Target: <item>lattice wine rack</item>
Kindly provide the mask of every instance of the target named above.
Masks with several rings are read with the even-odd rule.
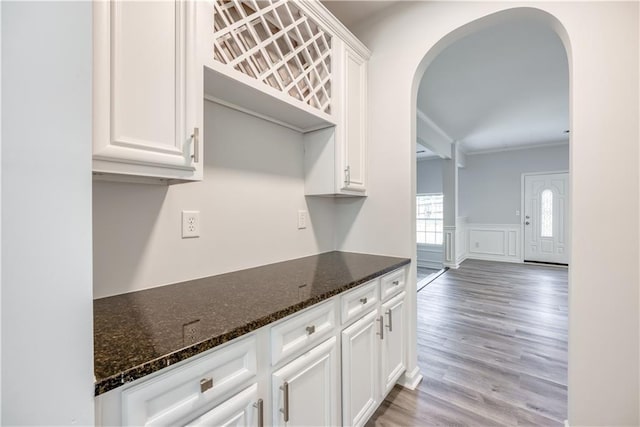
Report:
[[[292,1],[286,0],[214,0],[214,56],[216,60],[231,67],[323,112],[331,115],[331,37],[312,19]]]

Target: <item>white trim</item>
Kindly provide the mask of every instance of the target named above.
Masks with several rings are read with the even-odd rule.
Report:
[[[291,124],[281,121],[271,117],[251,110],[208,94],[205,93],[203,97],[205,101],[211,102],[249,115],[284,127],[301,133],[307,132],[304,130]]]
[[[425,161],[430,160],[435,160],[444,159],[437,154],[424,156],[419,157],[418,153],[416,153],[417,162]]]
[[[339,20],[318,0],[310,0],[303,2],[297,2],[297,6],[312,14],[316,19],[332,33],[343,41],[353,50],[368,61],[371,55],[371,51]]]
[[[521,253],[522,249],[521,241],[522,239],[521,228],[521,224],[490,224],[468,223],[466,226],[466,247],[465,259],[471,259],[518,263],[522,263]],[[474,232],[486,234],[486,233],[499,234],[501,241],[500,245],[493,247],[480,247],[476,248],[472,241],[472,235]],[[495,238],[488,242],[496,242]]]
[[[564,420],[564,426],[566,427],[570,427],[569,422],[568,420]]]
[[[420,382],[422,381],[423,377],[418,366],[416,366],[412,372],[405,372],[398,381],[397,384],[401,386],[410,390],[415,390]]]
[[[454,140],[424,112],[418,108],[416,108],[416,113],[418,118],[444,138],[451,144],[453,144]]]
[[[565,141],[560,141],[548,143],[533,144],[529,144],[516,146],[497,148],[489,149],[484,149],[471,151],[467,148],[464,153],[469,156],[487,154],[503,152],[524,150],[542,148],[548,148],[567,145],[569,144],[569,140]]]

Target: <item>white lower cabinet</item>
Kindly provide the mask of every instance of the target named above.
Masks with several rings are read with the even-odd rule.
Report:
[[[378,313],[375,309],[347,328],[342,333],[342,401],[343,425],[354,426],[364,425],[377,407],[379,367],[379,358]]]
[[[381,306],[384,325],[384,337],[382,344],[381,358],[383,395],[386,395],[393,387],[398,379],[406,369],[405,360],[406,337],[405,316],[405,297],[406,293],[403,292]]]
[[[365,424],[406,369],[406,354],[405,269],[403,268],[274,323],[208,352],[96,397],[96,425],[139,426],[296,426],[361,426]]]
[[[188,427],[222,426],[247,427],[259,426],[263,425],[263,415],[262,400],[258,398],[258,386],[255,384],[231,398],[192,421],[187,424]]]
[[[337,425],[339,422],[337,409],[339,396],[336,337],[333,337],[293,360],[277,371],[272,374],[273,425],[280,426],[322,426]]]

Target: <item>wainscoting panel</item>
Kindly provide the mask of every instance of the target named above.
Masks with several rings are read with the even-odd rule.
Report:
[[[467,217],[459,217],[456,219],[455,242],[456,264],[460,265],[459,264],[466,259],[467,253]]]
[[[521,230],[519,224],[481,224],[467,223],[466,228],[467,241],[466,247],[467,251],[466,258],[474,259],[500,261],[507,262],[521,262],[520,250],[521,246]]]
[[[422,267],[436,269],[441,269],[443,266],[443,245],[434,245],[418,244],[417,249],[417,266]]]

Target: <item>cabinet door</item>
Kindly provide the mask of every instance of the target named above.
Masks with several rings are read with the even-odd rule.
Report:
[[[258,416],[258,386],[255,384],[234,396],[196,419],[188,423],[187,426],[194,427],[216,426],[251,427],[259,425]]]
[[[192,1],[107,1],[94,3],[94,73],[93,146],[94,172],[164,178],[200,179],[201,139],[202,93],[195,68],[195,9]]]
[[[343,62],[344,90],[343,94],[344,98],[343,138],[342,153],[344,178],[341,182],[343,190],[363,192],[366,190],[366,114],[367,110],[366,89],[367,78],[366,73],[366,61],[355,53],[345,46]]]
[[[339,421],[337,408],[339,395],[337,367],[337,352],[336,337],[328,340],[295,359],[284,367],[273,373],[272,379],[273,417],[273,424],[279,426],[325,426],[338,425]]]
[[[377,406],[377,380],[379,376],[379,365],[380,339],[377,333],[378,329],[378,313],[375,309],[342,332],[342,378],[343,394],[342,398],[343,416],[343,426],[360,426],[364,424],[375,410]]]
[[[385,396],[393,387],[398,379],[406,369],[405,360],[406,335],[405,318],[405,297],[406,293],[403,292],[381,306],[384,320],[384,339],[382,342],[383,349],[381,353],[382,359],[382,391]]]

